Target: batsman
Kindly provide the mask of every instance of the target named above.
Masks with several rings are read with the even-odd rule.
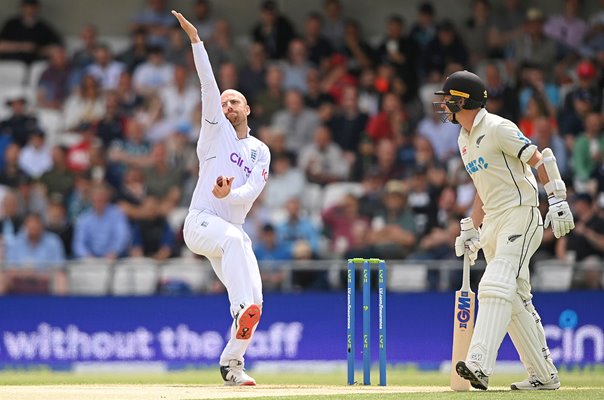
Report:
[[[556,239],[566,235],[575,227],[568,203],[566,187],[560,175],[553,152],[548,148],[539,151],[514,123],[485,110],[487,91],[479,76],[467,71],[458,71],[447,77],[442,89],[434,94],[443,96],[442,101],[433,103],[435,111],[441,115],[442,120],[461,125],[458,143],[463,163],[476,188],[476,195],[471,217],[461,220],[461,235],[456,239],[455,248],[458,256],[467,255],[473,265],[481,248],[488,264],[478,287],[479,310],[472,339],[465,361],[456,362],[456,371],[463,378],[469,381],[474,388],[486,390],[502,340],[508,332],[528,373],[528,379],[511,384],[512,390],[554,390],[560,387],[558,372],[552,361],[540,317],[532,303],[531,287],[529,281],[529,261],[541,243],[544,229],[551,225]],[[530,167],[536,170],[548,196],[549,207],[544,224],[538,208],[538,185]]]

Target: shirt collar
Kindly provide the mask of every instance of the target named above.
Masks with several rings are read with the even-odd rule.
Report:
[[[482,108],[477,114],[474,119],[472,127],[472,129],[478,125],[488,113],[488,111],[484,108]],[[464,132],[468,135],[471,133],[464,129],[466,128],[462,128]]]

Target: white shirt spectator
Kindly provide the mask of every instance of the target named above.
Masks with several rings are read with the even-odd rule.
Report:
[[[181,92],[174,85],[170,85],[162,89],[160,94],[163,105],[164,117],[175,125],[174,126],[182,122],[190,122],[191,118],[200,102],[199,95],[199,88],[187,87]]]
[[[113,61],[104,67],[96,63],[91,65],[87,68],[86,73],[87,73],[95,77],[99,82],[103,90],[109,90],[116,89],[121,75],[125,69],[125,65],[122,63],[117,61]]]
[[[44,142],[43,136],[35,135],[21,151],[19,155],[18,162],[19,167],[30,177],[36,179],[52,168],[53,164],[50,146],[46,145]]]
[[[133,76],[134,85],[138,93],[145,94],[149,92],[149,91],[158,90],[166,86],[172,81],[173,75],[173,65],[166,63],[157,64],[146,62],[137,67]]]
[[[457,156],[458,152],[458,137],[461,126],[450,123],[441,123],[440,119],[430,116],[429,116],[422,119],[418,125],[417,130],[420,136],[424,137],[429,140],[434,150],[436,157],[441,161],[446,161],[454,156]]]

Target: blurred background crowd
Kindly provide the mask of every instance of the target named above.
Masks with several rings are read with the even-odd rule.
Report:
[[[283,288],[286,273],[280,267],[294,260],[309,267],[295,272],[293,287],[303,289],[330,289],[338,284],[322,266],[321,259],[341,264],[348,257],[376,257],[431,266],[423,277],[426,289],[450,289],[434,274],[445,261],[455,260],[453,245],[461,217],[469,215],[475,192],[457,149],[458,126],[441,122],[432,111],[433,95],[448,74],[466,68],[483,77],[489,92],[488,110],[516,122],[526,136],[541,148],[552,147],[567,185],[577,228],[568,236],[557,241],[548,229],[533,263],[571,264],[570,288],[601,289],[604,248],[604,138],[603,133],[604,45],[604,1],[554,0],[556,12],[547,14],[530,2],[515,0],[472,0],[462,20],[448,20],[446,9],[424,1],[404,16],[395,10],[384,20],[381,34],[370,37],[364,34],[363,16],[348,13],[345,0],[323,0],[318,8],[303,16],[288,15],[284,2],[266,1],[246,11],[256,26],[245,35],[234,36],[229,16],[216,13],[211,0],[191,0],[182,11],[196,26],[209,54],[220,89],[235,88],[245,95],[251,107],[250,131],[269,146],[272,156],[270,180],[244,225],[253,241],[267,290]],[[44,19],[44,1],[21,0],[13,14],[0,20],[0,255],[3,267],[0,293],[37,292],[70,293],[69,268],[81,261],[113,264],[143,258],[157,265],[194,256],[184,247],[181,228],[199,171],[195,147],[203,104],[188,40],[176,23],[167,0],[146,0],[130,19],[129,35],[112,41],[100,40],[96,25],[83,22],[78,37],[63,37],[56,28],[62,21]],[[215,281],[206,290],[221,291]],[[587,4],[598,11],[586,13]]]

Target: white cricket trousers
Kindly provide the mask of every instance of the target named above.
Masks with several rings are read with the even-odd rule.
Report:
[[[262,306],[263,301],[261,279],[257,260],[253,251],[251,241],[240,225],[232,224],[217,216],[204,211],[190,210],[186,218],[183,231],[185,244],[193,253],[205,256],[210,262],[217,276],[226,288],[230,304],[231,317],[241,310],[242,305],[248,306],[253,303]],[[244,354],[251,340],[236,339],[235,320],[231,327],[231,336],[220,357],[220,365],[228,365],[230,360],[236,360],[244,362]]]

